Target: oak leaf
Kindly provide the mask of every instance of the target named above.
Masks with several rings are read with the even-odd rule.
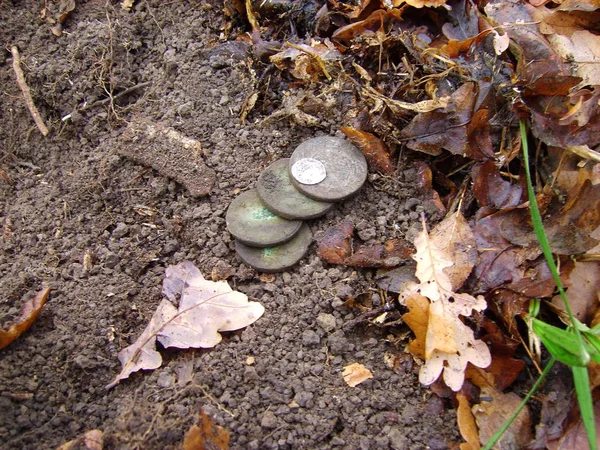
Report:
[[[407,305],[409,309],[418,307],[421,315],[426,314],[427,325],[423,355],[426,360],[419,373],[419,379],[424,385],[429,385],[436,381],[443,372],[443,379],[448,386],[455,391],[459,390],[464,382],[465,370],[469,362],[478,367],[487,367],[491,362],[491,355],[485,343],[475,338],[472,330],[464,324],[460,318],[469,316],[475,311],[483,311],[487,306],[483,296],[474,297],[468,294],[454,292],[461,286],[454,286],[450,277],[446,270],[456,264],[459,247],[448,244],[461,234],[448,238],[448,233],[439,233],[435,228],[431,236],[438,236],[437,241],[430,237],[423,222],[423,230],[414,241],[417,252],[413,257],[417,262],[416,275],[420,283],[407,283],[404,290],[400,295],[400,300]],[[438,229],[449,229],[448,222],[463,223],[463,219],[459,219],[460,215],[457,213],[438,225]],[[430,303],[428,308],[414,304],[415,295],[426,297]],[[424,321],[421,317],[418,338],[423,339],[422,326]],[[464,274],[458,278],[464,281]],[[422,343],[417,348],[423,349]]]
[[[170,300],[163,299],[147,326],[135,343],[121,351],[118,356],[123,367],[121,373],[105,388],[110,389],[135,371],[157,369],[162,364],[162,357],[156,349],[156,340],[165,347],[188,348],[213,348],[223,339],[218,331],[231,331],[240,329],[253,323],[264,314],[264,307],[258,302],[249,302],[245,294],[232,290],[226,281],[213,282],[205,279],[197,268],[189,260],[174,266],[167,267],[162,293]],[[175,307],[171,302],[176,302],[180,296],[179,306]]]

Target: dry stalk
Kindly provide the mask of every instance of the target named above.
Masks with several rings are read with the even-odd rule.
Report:
[[[17,47],[12,45],[11,51],[13,58],[13,67],[16,77],[17,83],[23,94],[26,105],[38,128],[43,135],[46,136],[50,133],[33,101],[29,87],[26,82],[24,74],[21,68],[21,58]]]

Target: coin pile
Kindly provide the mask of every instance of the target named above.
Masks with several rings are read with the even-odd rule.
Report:
[[[242,193],[230,204],[226,216],[227,229],[235,238],[235,248],[242,261],[262,272],[279,272],[289,269],[305,256],[312,241],[312,234],[309,228],[303,221],[320,217],[333,208],[334,204],[351,196],[361,188],[367,177],[367,164],[363,155],[357,147],[344,139],[328,136],[306,140],[296,148],[291,157],[278,160],[271,164],[259,177],[256,188]]]

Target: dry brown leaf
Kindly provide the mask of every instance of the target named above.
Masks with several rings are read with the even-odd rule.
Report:
[[[20,316],[16,319],[15,323],[10,326],[8,330],[0,330],[0,349],[3,349],[16,339],[30,327],[37,317],[46,301],[50,291],[50,287],[46,287],[38,292],[34,297],[25,301],[21,307]]]
[[[372,169],[376,170],[384,174],[389,174],[393,173],[395,169],[392,163],[389,150],[383,140],[370,133],[352,128],[352,127],[345,126],[340,129],[349,139],[353,143],[359,148],[364,155]]]
[[[415,294],[407,298],[404,303],[409,310],[410,311],[402,316],[403,321],[409,326],[415,335],[415,339],[410,342],[408,348],[412,354],[422,359],[425,359],[425,345],[429,316],[429,309],[430,303],[427,298],[419,294]]]
[[[487,442],[491,437],[504,423],[508,419],[521,403],[521,398],[516,394],[511,392],[506,394],[502,393],[491,387],[484,387],[481,391],[481,398],[485,400],[478,404],[473,406],[472,411],[479,429],[480,442]],[[530,442],[532,438],[529,409],[526,405],[524,408],[498,442],[494,448],[501,449],[515,449],[526,448],[526,444]]]
[[[466,442],[466,444],[461,444],[461,450],[479,450],[480,448],[479,436],[476,422],[471,410],[471,407],[468,400],[465,395],[459,392],[456,396],[458,402],[457,415],[457,422],[461,435]]]
[[[166,271],[166,277],[163,283],[163,293],[169,300],[163,299],[146,328],[136,342],[120,352],[118,357],[123,367],[121,373],[105,388],[110,389],[135,371],[157,369],[162,364],[162,358],[155,346],[158,340],[164,347],[189,348],[212,348],[223,339],[218,331],[231,331],[240,329],[253,323],[264,314],[264,308],[259,302],[250,302],[245,294],[232,290],[226,281],[216,282],[205,280],[198,269],[189,261],[185,261],[175,266],[169,266]],[[180,295],[178,308],[172,305]]]
[[[576,318],[584,323],[588,323],[597,311],[600,304],[600,262],[584,262],[576,261],[574,269],[570,273],[569,278],[566,284],[568,287],[566,294],[571,309],[573,314]],[[553,296],[552,303],[558,308],[564,310],[564,303],[560,295]]]
[[[569,424],[569,427],[561,438],[555,441],[547,442],[547,450],[562,450],[585,449],[589,448],[587,436],[582,420],[580,419],[580,415],[577,415],[579,420]],[[596,402],[594,405],[594,417],[596,430],[600,429],[600,403]],[[600,445],[600,435],[597,438],[597,445]]]
[[[456,392],[463,386],[466,367],[469,362],[478,367],[487,367],[491,362],[491,355],[485,343],[474,338],[473,331],[462,322],[460,318],[469,316],[475,311],[482,311],[488,306],[482,296],[476,298],[468,294],[454,292],[451,281],[444,269],[453,265],[456,255],[450,253],[432,240],[426,230],[426,226],[423,219],[423,230],[415,240],[416,253],[413,257],[417,262],[416,275],[421,284],[407,282],[407,287],[400,295],[399,300],[404,303],[416,293],[426,297],[430,300],[424,353],[425,363],[419,371],[419,380],[426,385],[432,384],[442,374],[445,383]]]
[[[444,271],[451,281],[453,291],[454,290],[460,289],[469,276],[477,261],[478,256],[477,251],[477,247],[473,233],[469,225],[464,217],[460,212],[456,212],[441,222],[431,231],[430,236],[432,242],[438,247],[442,248],[449,254],[454,256],[454,260],[451,266],[444,268]]]
[[[229,447],[230,433],[224,428],[216,424],[212,418],[200,410],[200,423],[197,425],[192,425],[185,435],[182,450],[227,450]]]
[[[77,438],[66,443],[57,448],[56,450],[103,450],[103,431],[96,429],[87,431],[87,432]]]
[[[368,379],[374,378],[372,372],[363,365],[359,363],[354,363],[344,367],[344,370],[342,374],[344,380],[350,387],[354,387]]]
[[[318,81],[323,74],[328,80],[332,80],[332,73],[338,69],[338,63],[342,60],[342,55],[332,43],[327,39],[321,41],[313,40],[310,45],[299,43],[301,44],[297,44],[286,42],[284,50],[271,56],[270,60],[275,66],[281,70],[289,68],[289,72],[297,79],[308,81]]]

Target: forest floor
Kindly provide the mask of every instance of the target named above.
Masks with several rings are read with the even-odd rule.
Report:
[[[109,449],[180,449],[184,435],[202,411],[231,433],[231,449],[445,449],[458,444],[455,407],[419,384],[417,363],[404,350],[408,337],[407,326],[377,327],[360,322],[344,327],[360,313],[347,307],[345,300],[370,292],[374,308],[386,301],[376,289],[373,270],[325,264],[312,250],[292,271],[264,277],[241,262],[225,225],[225,212],[237,193],[255,186],[258,174],[274,160],[289,156],[302,141],[318,135],[342,135],[339,130],[343,108],[339,97],[304,109],[320,119],[318,126],[299,126],[274,107],[253,111],[245,122],[239,119],[254,83],[247,42],[229,41],[221,3],[142,1],[130,13],[103,1],[77,2],[58,37],[51,32],[50,11],[43,17],[42,2],[28,0],[0,4],[3,48],[0,52],[0,143],[0,227],[0,316],[7,321],[18,314],[20,302],[46,285],[52,288],[46,305],[29,331],[0,353],[0,447],[4,449],[53,449],[87,431],[99,428]],[[213,272],[228,273],[231,286],[265,305],[265,315],[245,330],[225,334],[223,342],[212,350],[161,351],[165,362],[157,371],[136,373],[108,392],[105,388],[121,369],[116,354],[139,336],[159,304],[166,267],[189,259],[209,278]],[[324,217],[308,222],[315,237],[347,218],[354,221],[360,240],[370,244],[399,237],[411,240],[420,229],[420,213],[428,208],[414,192],[415,169],[405,166],[397,175],[393,190],[373,173],[358,195],[338,205]],[[40,134],[27,110],[14,75],[10,47],[19,48],[24,72],[35,102],[51,131],[47,138]],[[342,379],[342,367],[355,362],[363,363],[375,376],[354,388]],[[170,137],[156,136],[151,130],[167,131]],[[169,164],[160,162],[167,150]],[[389,359],[401,362],[390,368]]]

